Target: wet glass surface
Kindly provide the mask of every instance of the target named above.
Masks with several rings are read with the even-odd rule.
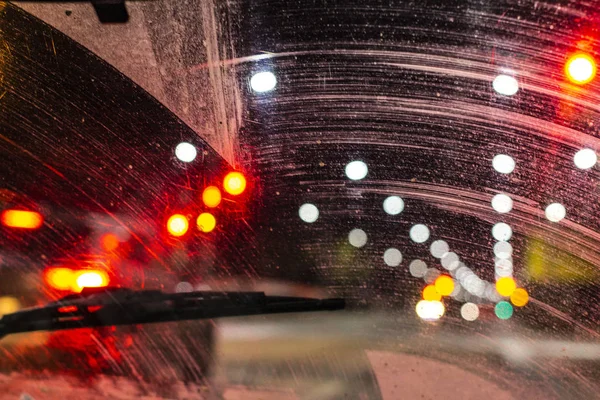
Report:
[[[90,6],[4,4],[0,13],[0,155],[0,313],[4,314],[53,299],[104,279],[112,285],[180,292],[202,289],[264,291],[268,293],[314,297],[344,296],[348,301],[347,312],[242,318],[22,335],[3,339],[2,384],[10,395],[49,398],[72,396],[175,398],[483,398],[593,398],[599,390],[600,253],[597,152],[598,142],[598,2],[515,3],[510,1],[334,2],[264,0],[248,2],[138,2],[127,5],[132,19],[125,25],[99,25]]]

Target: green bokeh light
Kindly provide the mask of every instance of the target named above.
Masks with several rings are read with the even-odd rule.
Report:
[[[501,301],[496,304],[495,308],[495,312],[496,316],[500,319],[505,320],[509,319],[513,314],[513,306],[509,303],[505,301]]]

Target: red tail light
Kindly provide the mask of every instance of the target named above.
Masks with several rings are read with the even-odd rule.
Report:
[[[48,269],[45,274],[45,282],[52,288],[63,291],[70,291],[79,293],[85,287],[106,287],[109,283],[109,277],[105,271],[95,269],[73,270],[68,268],[58,267]]]
[[[41,227],[43,223],[43,218],[41,214],[33,211],[19,210],[5,210],[2,214],[0,219],[3,225],[13,228],[30,229],[37,229]]]

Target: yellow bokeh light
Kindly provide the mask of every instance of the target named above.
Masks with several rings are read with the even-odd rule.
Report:
[[[501,277],[503,278],[499,278],[496,282],[496,289],[498,293],[502,296],[507,297],[512,295],[516,288],[516,284],[513,278],[509,277]]]
[[[244,192],[246,185],[246,179],[242,173],[238,172],[229,172],[225,177],[223,183],[224,190],[228,193],[232,195],[238,195]]]
[[[453,292],[454,288],[454,282],[452,278],[450,276],[446,275],[440,275],[436,280],[434,284],[436,290],[439,294],[444,296],[448,296]]]
[[[208,186],[204,191],[202,195],[202,199],[204,204],[208,207],[213,208],[218,206],[221,202],[222,197],[219,189],[215,186]]]
[[[83,270],[76,273],[76,278],[75,278],[72,290],[76,292],[81,292],[83,288],[90,287],[104,287],[108,286],[109,280],[108,275],[104,271],[96,270]]]
[[[516,288],[510,296],[510,300],[513,305],[518,307],[522,307],[526,305],[529,301],[529,295],[528,293],[525,289],[521,288]]]
[[[441,295],[436,289],[434,285],[428,285],[423,289],[422,296],[423,294],[423,299],[429,301],[440,301],[442,297]]]
[[[189,225],[188,221],[186,217],[180,214],[176,214],[171,216],[168,220],[167,224],[167,228],[170,234],[177,237],[184,235],[188,231]]]
[[[21,305],[18,299],[14,297],[8,296],[0,297],[0,317],[4,315],[16,312],[21,309]]]
[[[208,213],[201,213],[197,219],[197,225],[199,230],[206,233],[211,232],[216,226],[216,220],[214,216],[212,214]]]
[[[565,73],[570,82],[577,84],[584,84],[590,82],[594,77],[596,73],[596,64],[594,60],[590,55],[582,53],[578,53],[569,58],[565,66]]]
[[[72,286],[73,282],[73,271],[68,268],[51,268],[45,272],[45,280],[48,285],[55,289],[62,290],[70,290]]]

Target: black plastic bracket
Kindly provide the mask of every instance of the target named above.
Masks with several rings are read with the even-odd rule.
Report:
[[[101,23],[124,23],[128,22],[129,16],[125,4],[125,0],[92,0],[92,4]]]

